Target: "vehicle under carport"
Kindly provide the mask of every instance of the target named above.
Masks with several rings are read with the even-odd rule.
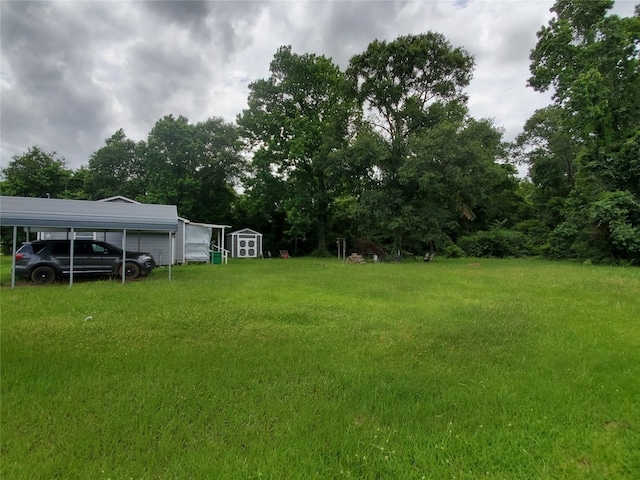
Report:
[[[158,232],[167,234],[167,245],[172,252],[178,223],[177,209],[175,205],[137,204],[101,202],[78,200],[0,196],[0,222],[2,226],[13,227],[12,252],[17,252],[17,238],[18,228],[24,228],[28,235],[33,232],[66,231],[72,243],[79,232],[117,231],[122,232],[122,251],[126,253],[126,244],[127,232]],[[12,260],[11,286],[15,288],[15,255]],[[72,264],[69,283],[73,284],[73,266]],[[169,282],[171,279],[171,261],[168,270]],[[125,282],[124,274],[121,282]]]

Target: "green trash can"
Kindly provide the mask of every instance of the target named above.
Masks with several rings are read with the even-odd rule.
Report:
[[[212,264],[221,264],[222,262],[222,252],[218,251],[212,251],[211,256],[211,260]]]

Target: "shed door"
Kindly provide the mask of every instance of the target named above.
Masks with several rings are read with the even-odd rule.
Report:
[[[241,235],[238,239],[238,258],[257,258],[257,240],[255,236]]]

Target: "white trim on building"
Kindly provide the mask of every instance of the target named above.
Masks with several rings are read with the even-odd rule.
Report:
[[[227,237],[226,247],[230,252],[232,258],[258,258],[262,257],[263,243],[263,234],[248,228],[247,228],[229,233]]]

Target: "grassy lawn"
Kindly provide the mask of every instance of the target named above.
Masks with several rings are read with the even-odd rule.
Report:
[[[4,256],[1,273],[1,479],[161,479],[268,478],[463,479],[637,478],[640,471],[640,269],[588,266],[532,260],[439,260],[429,263],[355,265],[316,259],[233,261],[228,266],[196,265],[175,267],[170,284],[163,269],[146,279],[121,285],[116,280],[37,286],[22,283],[10,290],[8,259]]]

